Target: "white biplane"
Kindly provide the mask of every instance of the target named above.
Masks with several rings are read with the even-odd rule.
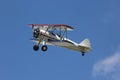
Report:
[[[91,50],[90,41],[87,39],[83,40],[80,44],[78,44],[75,42],[67,38],[67,31],[72,31],[73,29],[72,27],[64,24],[30,24],[28,25],[32,27],[33,37],[31,40],[36,43],[33,47],[34,50],[37,51],[39,50],[39,45],[42,44],[43,46],[41,48],[42,51],[46,51],[47,49],[47,45],[53,45],[62,47],[77,51],[82,52],[82,56],[84,56],[85,53],[90,51]]]

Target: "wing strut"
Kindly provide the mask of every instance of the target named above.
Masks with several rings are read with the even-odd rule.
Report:
[[[61,42],[64,35],[67,39],[67,28],[64,29],[64,32],[61,31],[61,27],[60,30],[60,37],[61,35],[60,40],[61,40]]]

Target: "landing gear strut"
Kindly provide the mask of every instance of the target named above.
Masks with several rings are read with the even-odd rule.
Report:
[[[38,45],[34,45],[33,47],[34,51],[38,51],[39,50],[39,46]]]
[[[45,45],[44,44],[41,48],[42,51],[47,51],[47,46]]]

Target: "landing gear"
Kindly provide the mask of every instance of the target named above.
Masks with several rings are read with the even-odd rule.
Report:
[[[34,45],[33,47],[34,51],[38,51],[39,50],[39,46],[38,45]]]
[[[86,55],[85,54],[85,52],[82,52],[82,56]]]
[[[38,51],[39,50],[39,46],[38,45],[34,45],[33,48],[34,51]],[[43,45],[41,48],[42,51],[47,51],[47,49],[48,49],[46,45]]]
[[[44,44],[41,48],[42,51],[47,51],[47,46],[45,45]]]

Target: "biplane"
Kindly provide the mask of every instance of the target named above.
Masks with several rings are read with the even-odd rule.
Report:
[[[73,31],[74,29],[74,28],[68,25],[62,24],[30,24],[28,25],[32,27],[33,38],[31,40],[36,43],[35,44],[33,47],[34,50],[37,51],[39,50],[39,45],[42,44],[43,46],[41,48],[42,51],[47,51],[48,48],[47,45],[51,45],[58,46],[72,50],[78,51],[82,53],[82,55],[83,57],[85,53],[90,51],[91,49],[90,43],[89,39],[85,39],[80,43],[79,44],[67,38],[67,34],[68,36],[67,32],[69,31]]]

